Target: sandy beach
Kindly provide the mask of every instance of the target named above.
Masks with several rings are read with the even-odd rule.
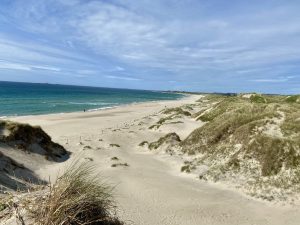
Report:
[[[145,225],[197,225],[202,224],[219,225],[238,225],[247,224],[264,225],[299,224],[300,218],[300,208],[296,206],[290,206],[273,205],[269,203],[252,199],[236,191],[227,189],[218,184],[211,184],[200,180],[194,175],[189,175],[179,172],[182,164],[176,161],[176,158],[154,151],[150,151],[146,148],[138,145],[143,141],[152,142],[170,132],[176,132],[183,140],[195,129],[203,123],[190,117],[180,118],[180,123],[167,123],[157,129],[148,128],[160,119],[160,111],[166,108],[182,106],[188,104],[192,104],[202,96],[192,95],[179,100],[142,103],[123,106],[99,111],[33,116],[28,116],[9,118],[14,121],[41,126],[52,138],[56,142],[64,146],[68,151],[72,152],[70,159],[64,163],[52,163],[37,169],[33,171],[45,180],[54,180],[59,172],[70,162],[75,159],[90,161],[95,165],[96,169],[107,182],[115,186],[115,195],[119,206],[118,213],[122,219],[130,224]]]

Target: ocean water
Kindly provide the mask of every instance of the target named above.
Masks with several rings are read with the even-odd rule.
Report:
[[[62,85],[44,84],[23,83],[9,82],[0,82],[0,117],[6,116],[27,115],[33,115],[71,112],[87,110],[100,110],[106,108],[115,107],[119,105],[142,102],[162,100],[171,100],[183,97],[183,95],[177,94],[152,91],[121,89],[75,86]]]

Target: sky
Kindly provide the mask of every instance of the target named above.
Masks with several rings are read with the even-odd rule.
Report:
[[[237,0],[87,0],[0,0],[0,80],[5,81],[37,82],[123,88],[159,90],[177,90],[211,92],[251,92],[292,94],[300,92],[300,0],[253,0],[249,1]]]

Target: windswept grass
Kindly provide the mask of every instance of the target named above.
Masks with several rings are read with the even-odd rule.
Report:
[[[300,104],[297,102],[296,97],[291,97],[287,102],[287,97],[283,96],[277,96],[252,94],[249,98],[242,96],[225,96],[209,95],[204,98],[205,102],[211,105],[211,109],[200,113],[199,119],[208,123],[195,130],[184,140],[180,144],[182,152],[189,155],[195,155],[194,159],[191,165],[203,165],[209,167],[206,173],[200,176],[204,179],[217,181],[221,180],[232,181],[244,189],[247,193],[260,198],[272,199],[277,197],[284,198],[289,194],[298,192],[300,189],[300,180],[298,176],[300,172]],[[188,165],[184,165],[181,170],[185,172],[190,172],[196,168]]]
[[[111,144],[108,146],[113,147],[119,147],[117,148],[122,147],[118,144],[113,144],[115,143]]]
[[[267,100],[262,96],[257,94],[253,94],[252,96],[251,94],[250,100],[251,102],[256,103],[267,103]]]
[[[168,108],[163,111],[164,114],[171,114],[175,115],[174,114],[178,115],[191,116],[191,113],[185,110],[184,111],[181,107],[177,107],[175,108]]]
[[[7,134],[5,135],[0,135],[0,142],[7,144],[15,148],[21,149],[30,152],[35,152],[32,146],[35,145],[39,145],[44,151],[43,153],[47,159],[57,161],[61,161],[67,159],[69,152],[66,151],[63,146],[53,142],[50,137],[41,127],[37,126],[32,126],[28,124],[17,123],[10,121],[0,121],[0,134],[4,132]]]
[[[112,157],[111,160],[118,161],[119,159],[119,158],[115,156],[116,157]]]
[[[292,95],[294,96],[290,96],[286,97],[285,101],[289,103],[300,103],[300,96],[298,95]]]
[[[85,163],[78,166],[75,164],[70,167],[53,185],[51,185],[49,193],[40,197],[36,198],[34,202],[29,209],[30,215],[35,222],[35,224],[44,225],[92,225],[120,225],[125,223],[119,221],[115,215],[116,207],[112,197],[112,188],[101,181],[99,175],[94,175],[94,168]]]
[[[117,167],[122,166],[123,167],[127,167],[130,165],[127,163],[114,163],[116,164],[112,164],[111,167]]]
[[[142,141],[138,146],[142,147],[149,144],[148,141]]]
[[[168,121],[178,118],[181,118],[183,116],[189,116],[193,115],[189,112],[185,110],[184,111],[181,107],[178,107],[174,108],[168,108],[161,111],[163,114],[167,114],[168,116],[163,117],[159,119],[156,123],[150,126],[149,129],[157,129]],[[179,122],[172,122],[175,123],[181,123]],[[172,123],[171,121],[170,123]],[[189,107],[190,109],[190,106]]]
[[[181,141],[179,136],[177,134],[173,132],[173,133],[166,134],[166,135],[158,139],[160,140],[153,142],[149,144],[149,149],[151,150],[158,149],[159,147],[165,143],[169,143],[168,144],[175,142],[179,142]]]

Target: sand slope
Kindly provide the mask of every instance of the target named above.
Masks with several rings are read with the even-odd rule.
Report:
[[[138,146],[140,142],[145,141],[152,142],[170,132],[176,132],[181,138],[185,138],[191,131],[200,126],[202,122],[196,122],[191,118],[186,117],[178,118],[184,123],[172,124],[165,124],[157,129],[148,129],[161,118],[159,112],[166,107],[173,107],[195,102],[200,96],[191,96],[182,100],[151,103],[146,103],[124,106],[118,108],[94,112],[36,116],[32,116],[12,118],[14,120],[40,126],[57,142],[63,145],[68,151],[73,152],[71,159],[79,157],[83,160],[87,160],[97,165],[97,169],[109,182],[116,186],[115,193],[120,206],[120,215],[126,221],[130,221],[134,224],[151,225],[155,224],[166,225],[232,224],[259,224],[263,225],[270,224],[299,224],[300,218],[300,208],[288,206],[276,206],[250,199],[234,191],[227,190],[216,184],[209,184],[179,172],[182,164],[177,163],[173,158],[155,151],[151,152],[145,147]],[[48,165],[34,172],[47,179],[50,174],[54,180],[58,171],[62,169],[65,163]],[[111,160],[115,156],[119,160]],[[120,163],[114,167],[110,165]],[[123,166],[124,162],[130,166]]]

